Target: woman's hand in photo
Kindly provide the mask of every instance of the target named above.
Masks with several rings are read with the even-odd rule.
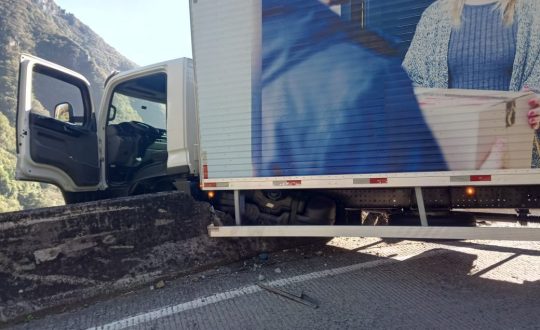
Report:
[[[527,115],[528,117],[528,122],[530,127],[535,130],[539,129],[540,125],[540,100],[539,98],[535,96],[535,97],[530,99],[528,102],[530,109]]]

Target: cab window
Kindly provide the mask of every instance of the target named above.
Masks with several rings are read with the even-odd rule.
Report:
[[[117,125],[126,122],[131,122],[142,123],[161,130],[166,130],[166,74],[160,73],[131,80],[121,84],[115,88],[111,101],[108,117],[108,125]]]
[[[32,107],[31,112],[45,117],[50,117],[63,122],[75,125],[83,125],[88,117],[84,114],[89,112],[89,105],[84,103],[83,92],[83,86],[78,86],[79,82],[73,81],[71,77],[60,73],[39,65],[35,65],[33,69],[32,94]]]

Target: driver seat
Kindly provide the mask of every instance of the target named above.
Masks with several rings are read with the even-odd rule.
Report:
[[[108,125],[106,129],[106,137],[107,144],[106,148],[107,156],[107,163],[109,167],[113,166],[134,167],[140,164],[139,152],[140,136],[132,134],[127,134],[120,129],[118,125]]]

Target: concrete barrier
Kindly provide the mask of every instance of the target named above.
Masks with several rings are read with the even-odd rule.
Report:
[[[155,194],[12,213],[0,214],[0,322],[13,321],[26,315],[147,284],[160,278],[181,275],[254,255],[262,250],[270,250],[293,244],[289,241],[245,239],[212,239],[207,236],[207,226],[214,221],[224,221],[223,216],[219,218],[208,203],[195,201],[191,197],[178,193],[161,193]]]

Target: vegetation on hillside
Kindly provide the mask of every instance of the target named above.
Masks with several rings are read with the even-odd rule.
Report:
[[[136,66],[117,52],[73,15],[64,11],[51,0],[18,0],[16,1],[0,1],[0,212],[56,205],[64,202],[60,193],[54,186],[35,183],[23,182],[14,180],[16,164],[15,149],[15,132],[14,127],[17,102],[18,62],[21,53],[29,53],[59,64],[79,72],[88,78],[91,83],[95,104],[101,97],[101,90],[105,79],[112,70],[126,70]]]

